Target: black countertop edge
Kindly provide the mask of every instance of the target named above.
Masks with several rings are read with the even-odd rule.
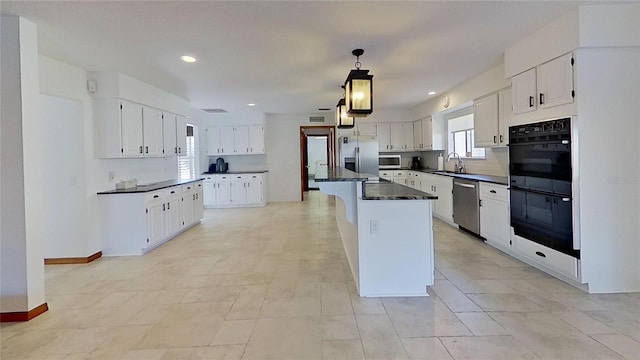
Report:
[[[243,174],[262,173],[266,173],[270,171],[266,170],[248,170],[246,171],[227,171],[222,173],[218,172],[213,173],[205,172],[201,174],[203,175],[218,175],[237,174]]]
[[[135,187],[126,189],[118,189],[105,191],[96,193],[99,195],[126,194],[139,193],[144,193],[162,189],[186,184],[204,180],[204,178],[196,178],[192,179],[178,179],[170,180],[143,185],[139,185]]]
[[[480,174],[455,173],[451,172],[427,168],[428,169],[399,169],[406,171],[416,171],[425,173],[429,173],[439,175],[479,181],[493,183],[503,185],[508,185],[508,177]]]
[[[417,190],[406,186],[391,182],[385,181],[381,181],[378,183],[365,183],[363,187],[363,194],[362,199],[365,200],[435,200],[439,197],[435,195]]]
[[[344,168],[335,167],[337,168],[328,168],[324,171],[316,172],[314,180],[316,182],[343,182],[358,181],[377,180],[380,178],[376,175],[354,172]]]

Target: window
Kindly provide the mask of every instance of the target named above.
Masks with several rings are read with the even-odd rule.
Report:
[[[485,159],[485,148],[475,148],[473,121],[473,108],[469,107],[452,113],[447,116],[449,133],[449,147],[450,151],[455,152],[462,158],[474,158]]]
[[[196,177],[195,156],[195,144],[194,129],[193,125],[187,124],[187,128],[186,155],[178,157],[178,165],[179,175],[180,179],[191,179]]]

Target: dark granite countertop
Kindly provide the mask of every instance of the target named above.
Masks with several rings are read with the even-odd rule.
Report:
[[[147,184],[143,184],[132,188],[117,190],[119,189],[110,190],[96,193],[99,195],[126,194],[137,193],[144,193],[153,191],[174,186],[182,185],[199,181],[204,179],[202,178],[193,178],[195,179],[170,180]]]
[[[249,174],[262,173],[266,173],[269,171],[267,170],[247,170],[245,171],[228,171],[221,173],[219,172],[213,173],[205,172],[201,174],[203,175],[218,175],[237,174]]]
[[[378,183],[364,183],[362,200],[436,200],[438,197],[432,194],[426,193],[406,186],[391,182],[385,181],[381,181]]]
[[[378,180],[379,176],[377,175],[361,173],[354,172],[350,170],[343,168],[337,167],[335,168],[326,168],[326,170],[321,170],[315,173],[315,178],[313,179],[317,182],[342,182],[357,181]]]
[[[421,169],[402,169],[400,170],[413,171],[417,171],[421,172],[453,177],[471,180],[481,181],[486,182],[504,185],[508,185],[508,177],[497,176],[491,175],[478,174],[456,173],[445,171],[441,171],[434,169],[426,168]]]

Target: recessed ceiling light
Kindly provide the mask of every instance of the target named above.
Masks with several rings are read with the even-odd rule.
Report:
[[[434,91],[432,91],[427,94],[429,95],[434,95],[437,93]]]
[[[183,55],[179,58],[183,61],[187,63],[191,63],[196,62],[196,59],[194,57],[187,55]]]
[[[255,104],[253,103],[250,103],[246,105],[250,106],[255,106]]]

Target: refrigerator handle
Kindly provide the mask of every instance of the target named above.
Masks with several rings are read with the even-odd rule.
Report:
[[[355,148],[356,158],[356,172],[360,172],[360,148],[358,147]]]

